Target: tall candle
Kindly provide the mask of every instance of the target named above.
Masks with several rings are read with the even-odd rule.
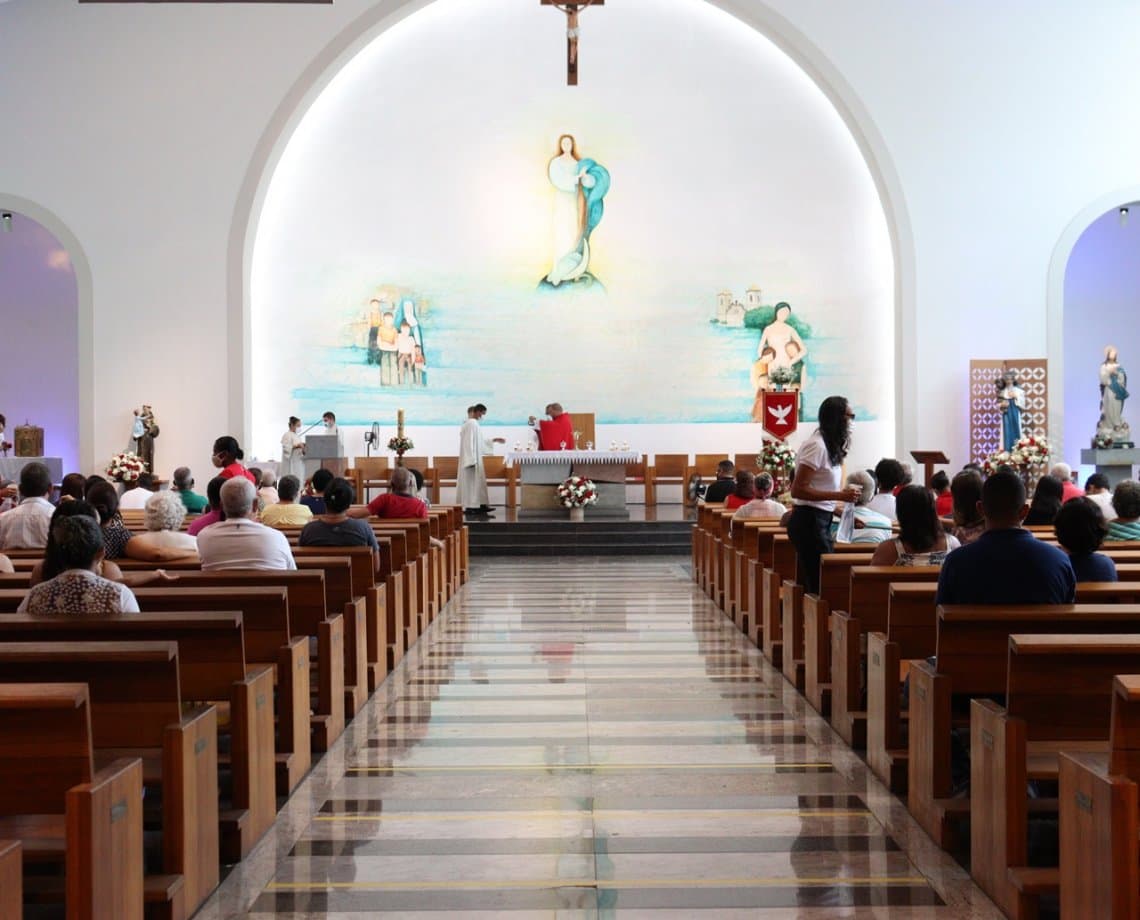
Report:
[[[404,429],[404,424],[405,414],[403,408],[398,409],[397,418],[398,435],[403,437]]]

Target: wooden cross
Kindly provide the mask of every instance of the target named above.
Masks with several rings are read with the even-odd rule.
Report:
[[[553,0],[540,0],[541,5],[552,6],[565,14],[567,18],[567,85],[572,86],[578,85],[578,44],[579,34],[578,17],[581,11],[591,6],[604,6],[605,0]]]

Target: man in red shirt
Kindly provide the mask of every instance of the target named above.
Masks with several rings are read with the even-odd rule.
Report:
[[[1067,463],[1059,462],[1051,466],[1050,475],[1060,479],[1063,485],[1062,500],[1062,504],[1074,498],[1085,496],[1085,491],[1072,481],[1072,469]]]
[[[385,518],[425,518],[429,517],[426,503],[414,496],[415,479],[411,471],[403,467],[396,467],[392,473],[388,493],[380,495],[366,506],[353,508],[348,511],[349,516],[357,518],[365,518],[370,515]]]
[[[538,422],[539,450],[554,451],[575,448],[573,429],[573,423],[570,415],[563,410],[560,404],[552,403],[546,407],[545,412],[550,418]],[[533,415],[529,420],[529,424],[533,426],[537,423]]]

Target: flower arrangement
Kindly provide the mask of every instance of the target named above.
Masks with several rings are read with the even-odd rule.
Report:
[[[790,367],[776,367],[769,372],[768,379],[770,383],[782,386],[799,382],[800,374]]]
[[[142,473],[147,471],[147,465],[135,452],[126,451],[113,456],[106,470],[107,475],[116,482],[135,482]]]
[[[409,437],[398,435],[389,439],[387,446],[389,450],[397,453],[402,454],[414,448],[414,443]]]
[[[787,480],[791,476],[795,466],[795,453],[785,441],[779,440],[765,440],[761,450],[756,459],[758,468],[767,471],[777,480]]]
[[[589,478],[578,476],[571,476],[556,487],[557,496],[562,506],[570,508],[581,508],[598,501],[598,493],[595,485]]]
[[[988,457],[983,465],[983,472],[987,477],[1002,467],[1009,467],[1021,472],[1027,472],[1036,467],[1042,467],[1048,463],[1051,452],[1051,446],[1046,438],[1035,436],[1025,436],[1016,441],[1011,450],[999,450]]]

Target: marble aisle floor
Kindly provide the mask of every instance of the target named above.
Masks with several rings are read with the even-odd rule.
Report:
[[[235,870],[198,915],[205,920],[236,917],[575,918],[999,918],[999,914],[958,865],[940,852],[846,746],[694,585],[682,560],[626,559],[484,559],[473,566],[473,578],[285,806],[268,838]]]

